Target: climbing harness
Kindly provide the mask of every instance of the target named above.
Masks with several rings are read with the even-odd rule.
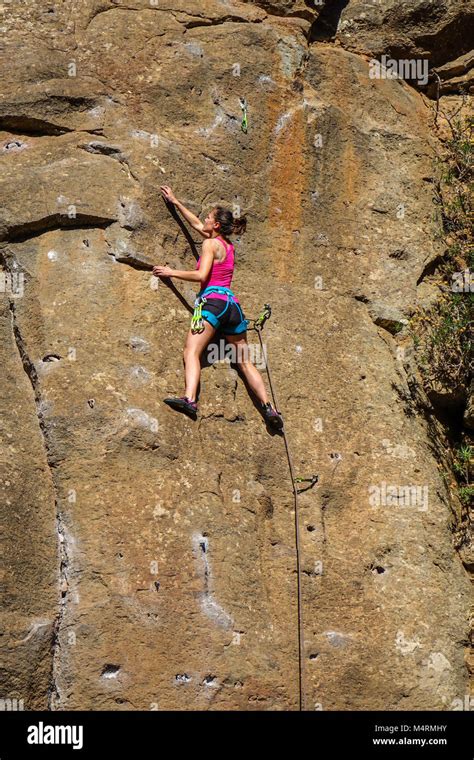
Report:
[[[300,535],[299,524],[298,495],[316,485],[319,479],[319,475],[313,475],[309,478],[295,477],[294,468],[285,426],[282,431],[293,489],[295,521],[295,534],[297,577],[297,601],[298,619],[299,685],[299,711],[306,711],[305,647],[304,640],[303,607],[302,602],[301,585]],[[279,410],[267,354],[264,349],[261,333],[264,325],[271,315],[271,308],[269,304],[265,304],[261,314],[253,321],[253,326],[248,328],[257,332],[262,352],[265,357],[266,369],[275,410]],[[306,488],[298,489],[297,483],[310,483]]]
[[[246,98],[240,98],[240,104],[242,111],[242,117],[241,128],[244,133],[247,133],[248,129],[247,103],[245,99]]]
[[[231,304],[236,304],[239,308],[241,314],[241,310],[235,299],[234,293],[228,288],[211,285],[199,292],[194,303],[194,311],[191,320],[191,331],[198,334],[204,330],[204,318],[202,313],[202,309],[207,300],[206,296],[213,293],[218,293],[226,296],[226,305],[222,312],[218,315],[219,319],[225,313]],[[219,327],[219,320],[216,316],[205,310],[206,319],[215,327]],[[243,320],[248,326],[249,320]]]

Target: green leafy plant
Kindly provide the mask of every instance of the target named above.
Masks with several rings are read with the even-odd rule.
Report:
[[[461,501],[465,506],[471,504],[474,498],[474,486],[461,486],[458,490],[458,494]]]
[[[437,270],[439,298],[430,308],[416,310],[410,322],[410,332],[417,350],[418,362],[426,391],[441,390],[455,398],[464,398],[472,372],[472,332],[474,295],[467,286],[457,293],[453,287],[453,276],[462,277],[462,273],[474,266],[474,245],[472,225],[472,190],[474,155],[474,144],[473,140],[474,118],[464,113],[466,105],[464,100],[454,113],[449,114],[440,111],[438,102],[436,106],[435,125],[438,126],[438,119],[443,118],[444,132],[441,139],[445,153],[437,158],[438,178],[434,185],[434,199],[441,236],[445,246],[441,263]]]
[[[464,505],[469,505],[472,501],[474,497],[474,487],[470,483],[470,479],[471,467],[474,463],[474,447],[468,444],[461,444],[454,452],[453,468],[458,482],[458,494],[461,501]]]

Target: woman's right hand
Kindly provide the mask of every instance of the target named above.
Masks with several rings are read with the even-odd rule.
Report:
[[[160,187],[163,196],[167,202],[175,204],[177,200],[171,188],[172,187],[166,186],[168,185],[164,185]]]

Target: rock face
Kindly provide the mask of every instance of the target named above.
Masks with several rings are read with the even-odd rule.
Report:
[[[14,0],[9,7],[0,114],[2,301],[1,494],[7,528],[4,696],[24,698],[26,708],[283,710],[298,708],[298,629],[293,495],[282,439],[269,436],[237,373],[224,361],[203,369],[199,422],[176,415],[161,402],[164,396],[183,389],[182,352],[194,290],[187,282],[169,289],[146,271],[153,262],[194,268],[192,246],[159,195],[164,182],[199,215],[220,201],[248,214],[248,232],[237,243],[236,289],[250,318],[268,301],[274,313],[263,334],[298,476],[319,473],[319,485],[299,496],[304,661],[307,709],[444,710],[466,694],[469,578],[451,540],[458,516],[441,475],[437,423],[422,395],[401,328],[430,291],[424,276],[441,251],[432,212],[433,140],[424,98],[402,81],[370,78],[367,59],[352,51],[392,51],[392,37],[402,49],[421,49],[428,37],[442,50],[454,49],[468,3],[449,1],[443,20],[434,13],[407,33],[401,10],[388,28],[384,21],[392,3],[379,4],[357,24],[358,2],[343,8],[340,41],[348,48],[311,41],[311,26],[320,12],[312,2],[110,2],[95,0],[44,7]],[[248,132],[242,132],[240,98],[248,100]]]
[[[372,4],[361,0],[337,1],[327,2],[315,26],[315,33],[331,29],[331,22],[337,21],[336,36],[347,49],[367,52],[377,57],[385,53],[397,58],[418,57],[429,59],[431,66],[439,66],[454,58],[456,54],[469,52],[474,31],[474,10],[470,0],[412,0],[402,3],[397,0],[378,0]]]

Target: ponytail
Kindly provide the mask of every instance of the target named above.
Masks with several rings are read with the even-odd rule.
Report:
[[[235,218],[232,212],[228,209],[217,205],[214,210],[215,212],[215,219],[219,224],[223,236],[227,238],[234,234],[239,235],[246,231],[247,220],[245,216]]]
[[[246,217],[243,216],[238,218],[234,218],[233,223],[232,230],[233,234],[240,235],[246,231],[247,221]]]

